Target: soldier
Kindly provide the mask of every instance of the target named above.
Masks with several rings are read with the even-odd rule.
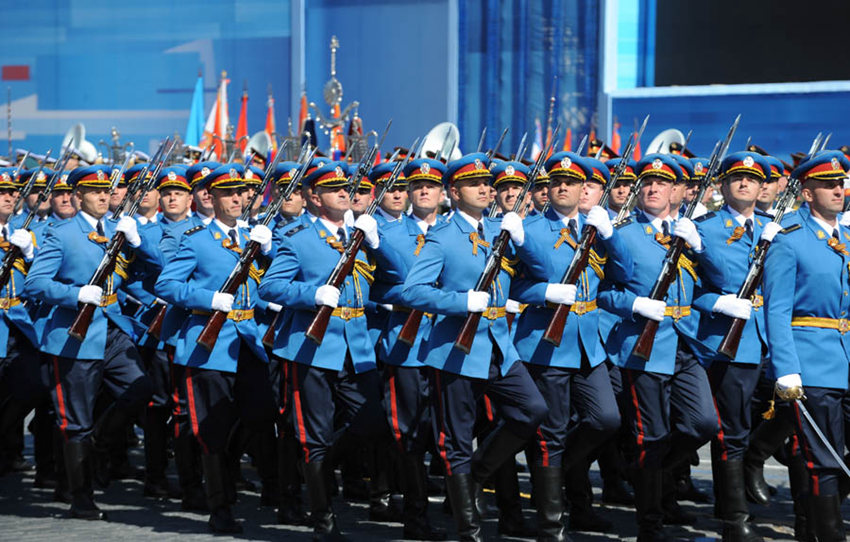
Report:
[[[626,203],[631,189],[637,178],[635,172],[637,162],[630,160],[622,174],[618,178],[611,190],[608,201],[608,212],[612,219],[616,217]],[[610,172],[619,164],[620,160],[616,158],[605,162]]]
[[[228,480],[225,451],[237,441],[254,437],[258,442],[258,470],[263,481],[263,493],[271,493],[270,481],[275,477],[273,424],[275,408],[268,376],[267,358],[253,314],[259,273],[254,267],[235,295],[218,291],[233,267],[222,262],[236,264],[245,245],[250,241],[259,243],[264,254],[271,250],[271,230],[259,224],[248,233],[235,222],[242,212],[244,184],[242,165],[226,163],[210,173],[201,181],[212,199],[214,218],[208,226],[197,226],[183,234],[178,251],[165,265],[155,285],[155,293],[167,302],[192,312],[180,329],[174,354],[174,363],[183,366],[182,394],[187,398],[192,430],[202,450],[202,458],[208,505],[210,511],[209,528],[216,533],[238,533],[242,530],[230,512],[234,480]],[[196,342],[212,311],[224,311],[227,318],[211,351]]]
[[[303,182],[312,186],[310,197],[318,216],[315,222],[303,219],[299,225],[287,231],[259,288],[262,299],[282,305],[286,308],[285,327],[278,331],[272,353],[289,366],[288,390],[291,395],[296,432],[301,450],[314,527],[314,539],[338,537],[339,533],[328,492],[326,460],[336,438],[347,430],[362,438],[378,435],[387,430],[380,413],[380,385],[375,366],[374,346],[369,337],[364,316],[364,307],[376,269],[366,261],[358,260],[341,289],[325,284],[352,232],[342,221],[350,206],[348,191],[348,176],[343,162],[328,162],[310,173]],[[375,219],[368,215],[361,215],[353,225],[364,232],[366,248],[377,259],[378,273],[390,273],[386,278],[391,283],[400,282],[404,267],[387,243],[382,243]],[[305,332],[320,305],[331,306],[334,310],[321,345],[307,337]]]
[[[776,214],[773,206],[780,190],[780,180],[786,178],[784,164],[778,159],[771,156],[765,156],[764,159],[770,164],[770,175],[762,184],[756,203],[756,207],[761,211],[770,215]]]
[[[702,313],[697,338],[714,352],[700,361],[708,373],[721,430],[712,441],[712,470],[714,477],[715,502],[723,524],[723,540],[762,540],[747,522],[748,513],[744,489],[743,457],[747,448],[751,425],[750,401],[759,379],[762,359],[767,350],[761,295],[757,294],[753,300],[739,299],[735,293],[746,277],[755,248],[763,231],[771,238],[781,226],[771,221],[769,216],[755,209],[757,199],[771,168],[768,162],[759,153],[737,152],[727,156],[722,162],[719,174],[725,204],[719,211],[709,213],[697,219],[708,250],[723,255],[728,281],[720,290],[697,286],[693,305]],[[731,359],[716,352],[734,317],[748,320],[735,358]]]
[[[428,340],[419,349],[419,359],[432,368],[431,390],[435,438],[445,466],[447,490],[461,540],[482,540],[480,521],[474,503],[477,487],[492,475],[504,462],[512,459],[531,437],[546,413],[547,407],[511,343],[504,310],[513,270],[510,266],[503,267],[489,292],[473,290],[489,254],[489,246],[499,232],[481,216],[489,203],[491,175],[485,153],[473,153],[449,164],[443,179],[458,207],[446,223],[430,230],[419,256],[405,281],[403,295],[404,303],[416,309],[437,314]],[[476,405],[484,393],[493,401],[505,423],[480,444],[473,455],[472,442]],[[520,217],[509,212],[502,220],[501,229],[510,233],[513,249],[505,256],[510,259],[514,250],[520,250],[534,276],[545,277],[545,263],[537,261],[537,251],[526,254],[522,247],[534,244],[534,240],[525,235]],[[452,346],[466,316],[470,312],[483,313],[469,355]]]
[[[245,201],[245,206],[249,203],[261,186],[264,178],[264,171],[259,167],[252,165],[248,165],[245,170],[245,180],[246,189],[244,193]],[[263,203],[263,198],[261,194],[254,202],[250,213],[249,224],[252,225],[256,224],[258,221],[259,210]]]
[[[127,263],[133,256],[119,258],[115,270],[104,287],[85,284],[102,258],[107,244],[116,231],[124,232],[129,247],[139,247],[142,241],[138,233],[135,220],[129,217],[119,219],[117,225],[104,219],[108,209],[111,168],[104,166],[92,166],[73,170],[67,183],[74,187],[81,204],[81,211],[73,218],[54,225],[48,229],[43,245],[26,278],[26,295],[42,300],[37,317],[43,321],[40,350],[50,358],[51,379],[55,384],[52,394],[58,425],[64,437],[64,457],[72,499],[71,516],[87,519],[105,519],[106,515],[94,504],[91,467],[92,447],[107,448],[118,438],[123,438],[127,426],[148,400],[152,392],[150,381],[141,370],[138,354],[131,340],[133,329],[130,320],[119,312],[115,290],[127,276]],[[87,336],[81,341],[68,335],[68,329],[76,316],[78,303],[97,304]],[[115,401],[96,423],[93,417],[95,397],[103,384]]]
[[[548,174],[545,170],[541,170],[531,190],[531,199],[533,204],[533,208],[528,215],[530,216],[541,213],[548,202],[548,196],[549,178]]]
[[[638,180],[642,182],[639,194],[640,212],[618,229],[634,258],[634,273],[631,280],[619,284],[608,280],[599,294],[600,305],[606,310],[620,317],[622,322],[611,332],[607,346],[609,358],[621,368],[624,388],[631,399],[624,414],[636,447],[634,462],[634,480],[640,541],[661,538],[663,519],[680,521],[681,515],[671,494],[673,469],[717,432],[716,416],[712,416],[711,395],[707,377],[695,358],[694,349],[702,348],[696,340],[696,322],[690,306],[694,284],[698,279],[709,280],[717,287],[726,283],[723,265],[704,245],[697,229],[689,219],[681,218],[671,228],[671,193],[674,183],[681,181],[682,170],[670,155],[649,154],[638,163]],[[663,301],[647,298],[659,273],[671,240],[670,233],[685,240],[689,247],[677,263],[680,271]],[[660,322],[648,361],[630,354],[645,324],[647,318]]]
[[[797,432],[810,476],[810,487],[802,497],[808,508],[809,537],[827,541],[844,540],[845,536],[840,508],[839,483],[840,471],[828,449],[843,451],[845,444],[846,415],[842,405],[847,399],[848,366],[850,350],[843,338],[850,306],[847,283],[850,254],[845,248],[850,236],[836,220],[844,204],[843,185],[850,162],[840,151],[825,151],[802,163],[792,174],[802,182],[801,194],[809,210],[798,223],[788,227],[775,237],[766,258],[763,288],[766,312],[765,319],[772,372],[776,377],[776,394],[783,400],[792,401]],[[803,404],[824,436],[823,441],[802,412]]]
[[[592,207],[586,218],[578,212],[587,179],[594,177],[604,183],[608,182],[607,169],[597,170],[592,166],[602,163],[563,151],[552,156],[545,165],[550,177],[549,193],[550,209],[544,214],[526,221],[525,229],[551,257],[547,277],[561,277],[571,262],[584,225],[589,224],[597,228],[598,235],[588,268],[582,274],[580,286],[525,278],[522,266],[518,271],[519,279],[512,283],[511,291],[518,301],[529,305],[517,321],[514,341],[519,354],[549,407],[549,411],[528,451],[538,514],[538,536],[551,540],[564,539],[561,492],[562,472],[575,466],[580,479],[589,466],[586,456],[619,427],[620,418],[597,333],[596,291],[601,278],[612,273],[620,280],[628,280],[632,270],[631,257],[613,227],[607,213],[600,206]],[[565,303],[573,306],[559,347],[543,340],[543,332],[552,318],[554,305]],[[587,531],[590,502],[570,512],[570,527]],[[567,493],[584,493],[584,485],[570,487],[568,482]],[[570,424],[571,409],[579,414],[579,423]],[[497,167],[493,173],[498,179],[502,168]]]
[[[585,157],[586,162],[597,174],[589,177],[583,182],[581,194],[578,207],[578,211],[583,214],[589,213],[590,209],[597,205],[603,193],[605,183],[603,177],[608,179],[609,173],[607,166],[602,162],[593,158]]]

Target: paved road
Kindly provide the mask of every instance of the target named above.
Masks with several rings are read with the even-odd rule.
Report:
[[[35,489],[32,485],[32,472],[9,475],[0,479],[0,540],[30,541],[35,540],[89,541],[94,540],[150,541],[174,539],[178,533],[183,541],[208,540],[225,540],[229,538],[208,534],[205,515],[179,511],[178,501],[158,501],[142,497],[142,483],[137,481],[114,482],[105,492],[97,492],[96,499],[109,514],[110,522],[88,522],[66,518],[67,505],[51,502],[52,490]],[[793,517],[785,469],[780,464],[770,463],[765,471],[768,482],[779,487],[779,495],[769,507],[751,507],[759,532],[768,540],[793,540]],[[233,513],[243,521],[244,533],[238,540],[309,540],[307,529],[276,525],[273,509],[259,507],[259,494],[243,493]],[[365,503],[346,503],[339,497],[334,504],[340,519],[340,525],[352,540],[397,540],[401,534],[401,525],[368,523]],[[635,540],[634,512],[629,508],[602,506],[601,511],[614,522],[614,529],[610,534],[570,533],[574,541]],[[720,525],[712,516],[712,506],[683,503],[685,509],[698,514],[699,520],[695,527],[674,532],[684,540],[711,540],[718,537]],[[693,471],[696,486],[710,492],[710,469],[707,446],[701,450],[701,463]],[[442,512],[441,498],[432,497],[430,513],[433,520],[453,532],[450,517]],[[496,519],[485,520],[484,532],[488,539],[496,537]],[[529,489],[528,474],[521,473],[521,488],[525,495]],[[243,469],[247,478],[257,480],[256,471],[246,464]],[[142,460],[141,449],[133,449],[131,458],[138,465]],[[598,497],[599,477],[595,465],[591,475]],[[27,456],[31,457],[31,438],[27,435]],[[844,505],[844,518],[850,518],[850,506]],[[533,522],[533,510],[526,509],[526,517]],[[169,474],[174,479],[173,467]]]

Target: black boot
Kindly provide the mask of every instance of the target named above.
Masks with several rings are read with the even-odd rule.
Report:
[[[522,510],[522,505],[519,490],[519,486],[516,463],[513,459],[509,458],[497,470],[493,477],[494,488],[497,506],[499,511],[498,530],[500,535],[524,538],[531,538],[537,535],[534,529],[526,523]]]
[[[771,419],[762,421],[750,437],[749,443],[744,460],[744,472],[746,493],[747,499],[756,504],[767,504],[776,490],[767,484],[764,478],[763,470],[765,461],[774,454],[794,431],[793,422],[789,423],[788,416],[778,415]]]
[[[260,502],[262,506],[278,507],[280,503],[279,470],[278,466],[277,439],[272,426],[254,435],[253,448],[255,454],[257,471],[261,481],[261,489]]]
[[[610,531],[612,523],[599,515],[593,510],[592,495],[592,490],[589,479],[589,460],[582,460],[567,471],[564,476],[564,488],[569,511],[569,530],[576,531],[598,532],[602,533]]]
[[[722,508],[723,522],[722,538],[723,542],[762,542],[763,538],[757,534],[748,521],[748,511],[744,488],[743,469],[743,460],[733,460],[727,461],[717,460],[715,470],[721,481],[722,492],[720,496],[724,504]]]
[[[71,496],[71,504],[70,511],[71,517],[89,520],[107,520],[106,513],[99,509],[94,502],[92,480],[91,445],[89,441],[69,441],[64,444],[64,456]]]
[[[406,453],[401,458],[404,477],[404,502],[403,519],[404,525],[403,538],[414,540],[446,540],[446,530],[433,527],[430,523],[427,514],[428,499],[427,484],[427,476],[424,463],[424,458],[422,454]]]
[[[634,470],[634,480],[636,513],[639,530],[637,540],[639,542],[662,542],[670,539],[664,534],[663,523],[662,490],[663,486],[663,474],[661,469],[641,467]]]
[[[795,534],[795,540],[802,542],[815,542],[814,526],[809,520],[809,502],[806,500],[809,493],[810,480],[808,471],[801,453],[789,456],[788,465],[789,483],[791,495],[793,500],[793,507],[795,518],[794,528]]]
[[[308,525],[308,518],[303,509],[301,494],[301,486],[300,475],[298,471],[297,443],[291,435],[285,435],[278,439],[277,443],[278,449],[278,467],[280,495],[277,517],[277,524],[296,525]]]
[[[691,525],[696,523],[696,517],[683,509],[678,503],[677,498],[676,486],[671,468],[664,468],[662,476],[662,496],[663,518],[664,523],[670,525]]]
[[[107,489],[114,474],[116,478],[123,478],[125,474],[132,478],[132,473],[126,473],[122,472],[127,463],[126,452],[126,429],[131,422],[132,416],[124,409],[112,404],[101,414],[95,426],[93,433],[94,482],[102,489]]]
[[[175,491],[169,487],[169,483],[166,477],[168,420],[170,413],[166,407],[148,407],[145,412],[144,435],[145,471],[144,496],[158,498],[167,498],[177,495]]]
[[[632,506],[634,502],[634,498],[623,476],[623,468],[624,460],[618,446],[617,438],[613,437],[606,442],[598,449],[597,458],[600,474],[603,480],[602,502],[609,504]]]
[[[483,541],[479,517],[474,502],[475,485],[470,474],[463,473],[446,476],[446,482],[447,492],[458,531],[458,537],[463,542],[479,542]]]
[[[365,447],[367,456],[367,466],[369,473],[369,521],[387,523],[401,522],[402,518],[400,512],[392,507],[391,500],[391,494],[389,486],[389,470],[391,465],[389,455],[389,439],[379,439]]]
[[[538,466],[532,465],[530,469],[538,521],[537,534],[537,540],[541,542],[565,542],[569,540],[566,534],[563,520],[564,508],[562,496],[562,472],[560,467],[545,466]]]
[[[57,488],[57,470],[56,457],[54,453],[53,438],[54,417],[50,416],[48,404],[41,404],[35,410],[35,414],[29,428],[33,436],[34,457],[36,465],[36,473],[34,479],[34,486],[38,488]]]
[[[846,540],[846,536],[840,509],[840,503],[838,495],[821,496],[819,495],[808,495],[809,509],[809,517],[811,521],[813,533],[815,535],[818,542],[842,542]]]
[[[174,453],[175,463],[182,495],[181,500],[181,509],[187,511],[193,511],[208,512],[206,497],[202,482],[201,460],[200,450],[195,436],[189,432],[183,432],[174,439]]]
[[[471,459],[473,479],[480,484],[492,477],[498,468],[508,460],[512,460],[516,454],[526,443],[528,439],[520,437],[503,426],[491,433],[475,451]]]
[[[338,530],[328,491],[324,469],[324,462],[311,461],[304,466],[305,478],[308,490],[313,528],[313,541],[334,541],[347,540]]]
[[[56,468],[56,479],[57,483],[53,493],[53,501],[58,502],[71,503],[71,496],[69,488],[68,477],[64,455],[64,436],[58,427],[54,425],[51,432],[52,442]]]
[[[211,531],[217,533],[237,534],[242,532],[242,526],[235,521],[231,513],[228,495],[228,476],[224,454],[206,454],[201,457],[206,485],[207,502],[210,513],[208,524]]]

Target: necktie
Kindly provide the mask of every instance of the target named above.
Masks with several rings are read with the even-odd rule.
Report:
[[[569,220],[568,224],[568,228],[571,236],[574,240],[578,240],[579,239],[577,227],[577,219],[573,218]]]
[[[662,232],[665,237],[670,235],[670,228],[669,223],[667,220],[663,220],[665,221],[662,221]]]
[[[839,234],[838,227],[837,227],[833,229],[832,237],[838,241],[840,242],[840,238]],[[4,236],[5,234],[5,228],[4,230]]]
[[[751,218],[747,218],[745,222],[745,230],[748,240],[752,240],[753,236],[753,223]]]
[[[479,222],[478,224],[477,231],[480,239],[482,240],[486,240],[483,224],[483,222]]]
[[[345,242],[346,240],[346,231],[343,227],[339,227],[336,234],[337,238],[340,242]]]
[[[228,230],[228,235],[230,239],[232,247],[233,246],[239,246],[239,244],[236,229],[232,228]]]
[[[98,235],[102,237],[105,237],[105,232],[102,221],[98,220],[96,224],[96,230]]]

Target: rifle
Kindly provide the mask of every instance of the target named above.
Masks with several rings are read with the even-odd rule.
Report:
[[[232,295],[236,293],[240,285],[247,281],[250,269],[260,250],[260,244],[255,241],[249,241],[241,253],[239,260],[219,290],[221,292]],[[309,149],[309,139],[302,146],[303,163],[284,191],[269,206],[263,219],[259,224],[267,226],[279,211],[284,201],[288,200],[305,174],[316,152],[316,148]],[[225,311],[214,310],[210,315],[196,342],[210,351],[214,348],[222,326],[228,317]],[[265,176],[272,175],[282,153],[277,153],[274,160]]]
[[[490,162],[495,154],[498,150],[502,143],[506,134],[508,133],[509,127],[506,127],[503,131],[500,137],[495,146],[487,151],[486,154],[488,163]],[[491,205],[487,212],[486,216],[489,218],[493,217],[494,213],[495,213],[498,206],[495,201]]]
[[[588,140],[589,134],[585,134],[579,144],[575,153],[580,157]],[[550,202],[548,199],[541,210],[541,214],[545,214],[550,207]]]
[[[35,173],[30,178],[27,183],[20,192],[18,199],[15,204],[13,216],[19,213],[28,196],[32,193],[34,186],[42,172],[53,149],[49,149],[46,154]],[[19,179],[22,167],[23,166],[19,166],[15,172],[13,179]]]
[[[652,289],[649,297],[654,300],[664,300],[676,275],[679,260],[685,245],[684,239],[675,236],[666,254],[661,271]],[[716,144],[710,159],[706,174],[701,184],[698,194],[690,203],[687,208],[684,216],[690,219],[696,209],[697,204],[701,201],[708,187],[717,174],[739,123],[741,115],[738,115],[724,140]],[[646,360],[650,358],[655,336],[659,326],[659,322],[654,320],[646,319],[645,325],[632,350],[631,355]]]
[[[95,272],[87,284],[101,286],[113,272],[116,260],[126,240],[125,234],[121,232],[116,232],[111,239],[101,260]],[[132,202],[128,210],[129,217],[135,215],[144,196],[155,186],[156,178],[176,145],[169,137],[160,145],[160,151],[167,146],[167,151],[156,153],[163,157],[157,163],[150,177],[142,177],[143,180],[138,190],[139,197]],[[74,321],[68,331],[69,336],[81,341],[85,338],[97,305],[85,303],[80,306]],[[151,168],[147,167],[141,173],[146,175]],[[130,195],[128,189],[128,193],[123,204]],[[116,212],[115,217],[119,217],[120,213]]]
[[[593,226],[585,224],[583,228],[579,244],[567,269],[561,281],[562,284],[576,284],[587,265],[591,248],[596,239],[597,229]],[[612,189],[618,178],[625,172],[634,150],[648,122],[649,116],[647,114],[638,132],[630,137],[622,156],[603,192],[598,205],[605,208]],[[556,346],[560,346],[564,330],[572,305],[559,304],[556,308],[542,338]]]
[[[738,291],[737,297],[741,299],[752,299],[762,281],[766,253],[772,242],[765,239],[760,239],[754,252],[753,260],[749,268],[744,281]],[[719,345],[718,352],[734,360],[739,346],[746,320],[738,318],[733,318],[729,328]],[[777,203],[773,222],[780,224],[786,210],[796,199],[800,191],[801,184],[798,178],[792,176],[789,180],[785,191]],[[810,149],[807,159],[812,158],[820,146],[819,142],[820,134],[818,134]]]
[[[336,265],[325,283],[339,289],[346,277],[352,272],[357,254],[364,239],[363,230],[355,229],[344,249]],[[419,142],[418,137],[411,147],[404,160],[396,164],[391,175],[365,211],[364,214],[372,216],[387,193],[392,190],[404,168],[411,160]],[[320,305],[316,315],[306,330],[306,336],[321,345],[334,308],[326,305]]]
[[[124,197],[113,213],[112,218],[115,222],[119,219],[127,206],[132,204],[136,199],[135,197],[139,192],[142,187],[150,183],[149,174],[153,165],[156,176],[164,165],[165,160],[161,160],[165,151],[171,141],[170,137],[161,143],[158,149],[150,161],[146,163],[133,182],[127,186],[127,191]],[[129,156],[125,161],[123,167],[112,178],[112,185],[110,193],[117,187],[129,161]],[[170,144],[171,148],[168,151],[169,156],[174,146]],[[135,214],[135,208],[131,215]]]
[[[485,141],[487,131],[487,127],[485,126],[482,131],[478,144],[477,151],[475,152],[482,152],[482,151]]]
[[[507,231],[502,230],[492,246],[492,250],[487,260],[484,268],[476,284],[475,291],[488,292],[501,266],[501,260],[507,248],[510,236]],[[514,204],[513,212],[517,213],[521,210],[528,192],[539,174],[560,129],[560,122],[554,131],[550,140],[537,158],[528,178]],[[479,323],[483,313],[479,312],[469,312],[454,343],[454,347],[469,355]]]
[[[48,199],[56,184],[65,170],[70,153],[66,153],[64,159],[60,165],[60,169],[53,173],[44,190],[40,192],[36,203],[30,210],[21,228],[22,229],[28,230],[38,211],[38,208]],[[22,256],[21,249],[15,245],[10,245],[6,253],[0,268],[0,289],[5,288],[11,276],[15,260]],[[20,197],[21,200],[25,199],[31,192],[35,183],[42,172],[49,157],[52,151],[48,150],[47,154],[36,172],[31,176]]]

